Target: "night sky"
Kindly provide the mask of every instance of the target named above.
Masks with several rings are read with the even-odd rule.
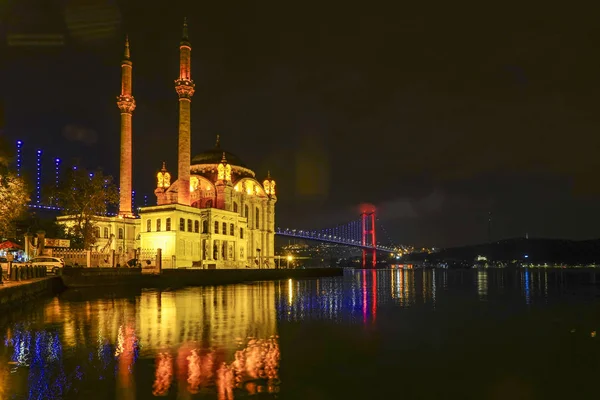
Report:
[[[135,190],[152,196],[156,172],[164,159],[173,175],[176,171],[178,104],[173,82],[178,77],[178,48],[183,17],[188,16],[192,46],[192,75],[197,87],[192,103],[192,155],[212,147],[219,133],[222,147],[240,156],[263,179],[269,169],[279,186],[276,226],[299,228],[329,227],[358,217],[358,203],[371,202],[379,207],[380,218],[391,238],[401,243],[446,246],[487,241],[487,214],[492,211],[494,239],[522,236],[583,239],[600,237],[600,156],[600,26],[590,0],[586,4],[541,2],[474,2],[229,1],[88,1],[10,0],[0,2],[0,28],[5,39],[0,46],[1,90],[4,99],[5,133],[11,140],[25,140],[25,163],[33,163],[37,147],[45,150],[48,181],[52,181],[52,157],[61,157],[67,164],[76,156],[85,167],[100,167],[118,177],[119,113],[115,101],[120,89],[120,62],[125,34],[129,33],[133,65],[133,84],[137,107],[133,117]],[[17,34],[43,34],[29,42]]]

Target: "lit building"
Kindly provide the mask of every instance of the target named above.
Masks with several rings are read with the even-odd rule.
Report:
[[[138,218],[130,218],[102,216],[97,216],[93,219],[95,224],[94,233],[96,241],[92,247],[92,250],[104,253],[109,253],[112,249],[118,254],[125,254],[129,256],[128,260],[134,257],[135,250],[139,248],[139,240],[140,224]],[[57,222],[69,229],[75,225],[76,217],[67,214],[67,216],[57,216]]]
[[[276,196],[275,191],[275,181],[268,175],[262,184],[256,180],[256,175],[235,155],[221,149],[218,135],[215,147],[190,159],[190,135],[191,127],[190,114],[191,100],[194,93],[194,83],[191,78],[191,46],[187,33],[186,23],[180,47],[180,74],[174,85],[179,99],[178,178],[173,183],[164,163],[157,175],[157,206],[142,208],[140,212],[141,220],[140,245],[143,250],[162,249],[164,259],[170,260],[172,267],[225,268],[274,268],[274,224]]]
[[[120,201],[118,217],[97,217],[97,249],[106,251],[110,249],[123,252],[139,249],[145,254],[152,254],[158,249],[162,250],[163,267],[173,268],[190,267],[211,269],[222,268],[274,268],[274,239],[276,192],[276,183],[268,173],[262,184],[256,178],[255,172],[250,169],[235,155],[220,148],[219,136],[214,148],[191,158],[191,130],[190,109],[195,86],[191,76],[191,44],[188,37],[187,25],[184,21],[183,35],[180,45],[180,72],[175,84],[179,105],[177,180],[172,181],[164,162],[156,177],[156,189],[157,205],[140,208],[140,219],[133,216],[132,205],[132,116],[136,103],[132,95],[132,67],[128,40],[126,44],[124,58],[121,64],[122,72],[121,95],[116,99],[121,115]],[[59,222],[66,223],[74,217],[60,217]]]
[[[170,184],[170,176],[164,165],[157,177],[156,193],[158,206],[141,208],[141,249],[162,248],[165,255],[176,255],[176,266],[196,266],[204,268],[217,268],[274,267],[274,219],[276,198],[275,193],[275,182],[268,176],[262,185],[255,179],[255,173],[246,167],[238,157],[221,149],[218,137],[215,148],[193,157],[189,182],[189,207],[178,202],[178,181]]]

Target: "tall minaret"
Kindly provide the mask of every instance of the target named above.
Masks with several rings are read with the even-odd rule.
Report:
[[[121,95],[117,97],[117,104],[121,113],[121,137],[120,160],[120,191],[119,216],[128,217],[133,216],[132,209],[132,114],[135,108],[135,101],[132,95],[132,63],[130,60],[129,40],[126,36],[124,56],[121,65],[122,78],[121,87]]]
[[[191,78],[191,45],[189,41],[188,34],[187,20],[184,18],[183,32],[183,36],[180,43],[180,73],[179,77],[175,82],[175,88],[179,98],[179,129],[178,152],[178,203],[190,206],[190,138],[191,124],[190,117],[191,99],[194,93],[194,84]]]

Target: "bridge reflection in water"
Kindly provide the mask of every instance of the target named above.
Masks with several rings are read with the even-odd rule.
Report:
[[[414,342],[440,344],[439,330],[444,330],[461,344],[467,334],[487,328],[474,320],[491,321],[498,316],[506,321],[506,312],[525,312],[537,306],[562,302],[568,286],[576,287],[578,294],[595,297],[595,285],[579,285],[596,279],[596,272],[532,269],[415,270],[395,267],[391,269],[347,271],[343,277],[284,281],[164,291],[124,290],[120,293],[97,293],[69,291],[47,302],[33,302],[27,311],[0,314],[0,398],[31,399],[145,399],[160,396],[175,399],[193,399],[200,398],[237,399],[256,394],[263,398],[302,393],[309,375],[311,384],[326,389],[332,384],[338,391],[347,378],[331,384],[331,370],[347,368],[347,360],[357,360],[353,367],[367,374],[381,359],[369,340],[388,345],[394,351],[412,351]],[[280,334],[285,359],[284,382],[280,383]],[[372,350],[374,354],[359,351],[358,343]],[[510,329],[520,329],[522,321],[517,318]],[[331,354],[330,347],[344,349]],[[502,341],[504,336],[499,334],[493,341]],[[475,341],[480,337],[474,333],[469,339]],[[327,373],[318,373],[323,364]],[[336,357],[345,362],[335,364]],[[509,304],[498,309],[497,304]],[[411,378],[418,379],[421,372]]]
[[[234,392],[273,394],[279,391],[278,369],[280,357],[275,308],[275,282],[266,282],[250,285],[185,289],[172,292],[145,291],[129,297],[80,301],[54,299],[19,323],[11,325],[3,332],[4,342],[0,349],[0,398],[9,393],[20,398],[58,399],[77,394],[91,398],[135,399],[162,396],[181,398],[193,398],[204,395],[221,399],[234,399]],[[115,389],[108,397],[94,393],[94,384],[109,385]]]

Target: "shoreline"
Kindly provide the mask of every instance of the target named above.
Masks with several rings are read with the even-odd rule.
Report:
[[[219,285],[287,279],[308,279],[326,277],[343,276],[343,268],[280,269],[221,269],[207,270],[185,269],[164,269],[160,275],[143,273],[141,268],[78,268],[76,269],[65,269],[61,277],[66,288],[75,288],[105,286],[118,286],[122,285],[149,288],[175,288],[189,286]]]
[[[37,278],[29,280],[14,282],[5,281],[0,287],[0,311],[12,307],[19,306],[21,307],[29,301],[50,295],[56,295],[65,289],[63,281],[57,276]]]
[[[163,270],[161,275],[143,273],[141,268],[65,268],[60,276],[53,276],[15,282],[5,281],[0,287],[0,310],[23,306],[32,300],[47,296],[53,296],[69,289],[74,289],[111,287],[160,289],[177,288],[192,286],[211,286],[291,279],[314,279],[324,277],[343,276],[343,268],[278,269],[250,269],[246,270],[236,269],[196,270],[191,269]]]

